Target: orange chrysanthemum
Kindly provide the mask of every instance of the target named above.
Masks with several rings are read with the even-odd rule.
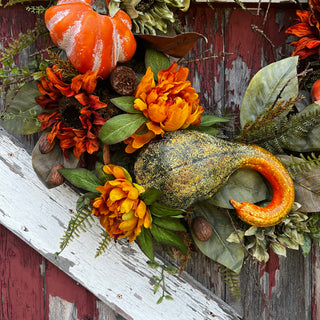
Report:
[[[104,227],[108,234],[116,240],[119,238],[129,237],[129,242],[133,242],[141,232],[142,225],[146,228],[151,228],[151,224],[152,220],[151,215],[144,202],[140,198],[140,192],[126,177],[125,171],[121,167],[112,165],[106,165],[102,168],[107,174],[111,174],[116,178],[115,180],[107,181],[104,186],[100,186],[96,189],[101,193],[101,196],[93,200],[93,215],[100,217],[100,224]]]
[[[177,64],[175,61],[170,68],[158,72],[158,83],[156,86],[152,71],[149,67],[137,88],[135,94],[136,99],[134,103],[134,107],[142,112],[150,121],[146,123],[147,132],[143,134],[134,134],[124,141],[127,145],[126,152],[130,153],[140,148],[147,143],[157,135],[162,135],[167,131],[173,131],[186,128],[190,125],[199,125],[201,120],[201,116],[203,109],[199,104],[199,99],[195,89],[191,87],[191,82],[186,80],[189,72],[188,68],[181,67],[177,69]]]
[[[289,27],[286,31],[287,34],[291,34],[301,39],[291,43],[291,45],[296,47],[292,54],[293,56],[298,55],[300,59],[304,59],[312,55],[316,54],[320,55],[320,31],[319,27],[320,9],[319,0],[309,0],[310,11],[297,10],[296,13],[298,17],[299,23],[293,26]]]
[[[40,106],[46,110],[50,110],[52,112],[44,112],[38,115],[38,118],[41,122],[41,129],[44,130],[51,127],[51,131],[48,135],[48,140],[51,144],[56,137],[60,142],[60,146],[67,160],[68,154],[67,150],[72,148],[75,156],[80,159],[82,153],[87,152],[91,154],[99,149],[99,143],[98,134],[101,127],[106,121],[97,110],[106,107],[106,104],[99,101],[99,97],[92,94],[95,89],[97,82],[97,71],[89,72],[77,76],[73,78],[71,84],[65,84],[62,80],[62,75],[57,66],[46,69],[47,79],[43,76],[38,84],[38,90],[43,95],[35,100]]]

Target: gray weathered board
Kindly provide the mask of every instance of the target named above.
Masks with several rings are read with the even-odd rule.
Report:
[[[168,275],[166,282],[167,290],[174,296],[174,301],[167,301],[161,304],[156,305],[157,297],[153,294],[152,277],[155,271],[146,264],[147,259],[134,242],[130,245],[123,241],[111,244],[106,252],[98,258],[94,258],[96,248],[102,231],[98,222],[76,239],[56,258],[55,254],[59,249],[60,238],[63,234],[70,218],[70,210],[74,210],[79,194],[65,184],[53,189],[47,189],[39,180],[32,167],[31,156],[11,137],[4,130],[0,128],[0,222],[31,246],[42,255],[56,265],[126,319],[145,320],[147,316],[155,320],[179,319],[184,320],[192,320],[205,319],[212,314],[218,320],[238,319],[236,313],[224,302],[187,275],[181,277]]]

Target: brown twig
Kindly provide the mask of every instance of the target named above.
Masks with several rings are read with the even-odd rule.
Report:
[[[263,30],[259,28],[255,25],[254,26],[252,23],[251,28],[253,32],[257,32],[259,34],[270,44],[272,51],[273,58],[276,62],[275,46],[272,42],[263,31]]]

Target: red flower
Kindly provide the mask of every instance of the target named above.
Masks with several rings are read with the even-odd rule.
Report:
[[[55,65],[51,68],[47,68],[46,72],[48,80],[43,76],[38,86],[39,92],[43,95],[36,99],[37,103],[45,110],[52,110],[53,112],[45,112],[38,115],[38,118],[41,122],[41,129],[44,130],[50,127],[51,131],[48,135],[48,140],[51,144],[56,137],[60,142],[60,146],[67,160],[68,158],[68,149],[72,149],[75,156],[80,159],[82,153],[87,152],[91,154],[99,149],[99,143],[98,134],[101,127],[106,121],[97,110],[108,106],[99,100],[99,97],[92,94],[96,87],[97,71],[89,72],[74,77],[70,85],[62,82],[62,74]]]
[[[292,34],[300,39],[290,44],[296,47],[292,54],[293,55],[298,55],[300,59],[305,59],[311,55],[320,53],[320,32],[319,28],[320,8],[319,2],[316,0],[309,0],[310,11],[305,11],[297,10],[296,13],[298,16],[299,23],[293,26],[289,27],[286,31],[287,34]]]

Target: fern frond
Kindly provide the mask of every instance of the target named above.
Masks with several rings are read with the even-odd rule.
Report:
[[[55,254],[59,255],[74,238],[74,236],[79,237],[81,231],[86,232],[86,230],[89,226],[91,229],[92,225],[91,222],[95,221],[94,220],[92,213],[92,206],[93,205],[89,204],[78,210],[77,211],[75,215],[70,219],[67,229],[61,239],[60,247],[60,251]]]
[[[312,154],[306,156],[302,154],[300,154],[300,158],[296,158],[291,155],[291,162],[289,163],[285,161],[282,162],[292,177],[299,175],[298,174],[313,170],[316,167],[320,167],[320,156],[316,156],[314,153],[310,153]]]
[[[97,244],[100,246],[98,246],[95,257],[96,258],[105,252],[107,249],[111,240],[111,239],[109,235],[105,230],[101,235],[102,240]]]
[[[227,268],[226,267],[221,265],[220,267],[219,265],[219,271],[231,294],[233,296],[238,300],[242,299],[241,298],[240,279],[240,275]]]
[[[41,5],[37,5],[39,6],[28,6],[27,5],[26,10],[32,13],[37,14],[39,15],[44,14],[47,9],[43,6]]]

